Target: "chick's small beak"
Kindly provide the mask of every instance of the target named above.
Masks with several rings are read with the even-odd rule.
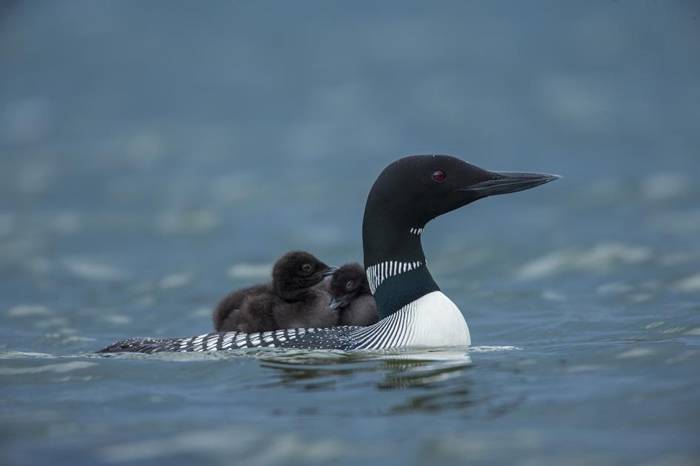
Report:
[[[350,304],[351,300],[352,300],[352,296],[348,295],[344,295],[336,298],[332,296],[328,307],[332,310],[336,310],[336,309],[345,307]]]
[[[333,275],[338,269],[338,267],[332,266],[327,268],[327,270],[323,272],[322,276],[325,277],[327,277]]]

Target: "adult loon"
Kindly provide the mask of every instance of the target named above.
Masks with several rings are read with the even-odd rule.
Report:
[[[336,325],[339,317],[338,312],[329,312],[330,294],[323,289],[322,282],[336,271],[336,267],[330,267],[308,252],[302,251],[290,251],[278,259],[273,267],[271,284],[258,285],[235,291],[224,298],[217,306],[213,313],[214,328],[218,332],[238,331],[249,332],[271,331],[277,329]]]
[[[364,268],[359,264],[353,263],[341,266],[332,276],[329,289],[331,296],[330,309],[339,309],[338,325],[345,326],[368,326],[376,323],[379,319],[376,303],[369,286]]]
[[[524,173],[490,172],[448,155],[418,155],[401,158],[386,167],[372,186],[365,207],[362,232],[365,269],[371,290],[375,298],[381,320],[370,327],[303,328],[251,333],[223,332],[183,338],[133,339],[124,340],[104,348],[99,352],[188,352],[270,347],[314,349],[363,350],[456,346],[468,346],[471,341],[468,326],[460,310],[440,289],[429,273],[420,239],[425,225],[434,218],[487,196],[510,193],[529,189],[557,179],[556,175]]]

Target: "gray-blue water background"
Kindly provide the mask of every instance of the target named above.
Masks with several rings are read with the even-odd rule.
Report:
[[[2,1],[0,17],[0,463],[17,465],[192,464],[597,464],[691,465],[700,463],[700,185],[700,5],[696,1],[476,2],[159,2],[157,1]],[[536,190],[482,201],[428,225],[423,242],[436,281],[466,314],[475,347],[470,363],[366,360],[343,357],[287,357],[94,358],[87,353],[124,336],[184,336],[208,332],[210,307],[229,289],[265,280],[272,260],[289,249],[305,249],[334,264],[361,260],[360,226],[365,195],[378,172],[391,160],[410,153],[450,153],[487,168],[560,173],[564,179]]]

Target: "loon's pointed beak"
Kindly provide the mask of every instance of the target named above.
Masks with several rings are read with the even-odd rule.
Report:
[[[322,276],[325,277],[327,277],[332,275],[340,268],[333,266],[332,266],[327,269],[327,270],[323,272]]]
[[[481,197],[511,193],[525,190],[533,188],[560,178],[560,175],[532,173],[498,172],[492,172],[492,178],[463,188],[460,190],[471,192]]]

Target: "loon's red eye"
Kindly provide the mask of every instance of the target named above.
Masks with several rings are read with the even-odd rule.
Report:
[[[431,176],[433,181],[440,183],[444,182],[446,178],[446,175],[444,171],[440,170],[437,170],[433,172]]]

